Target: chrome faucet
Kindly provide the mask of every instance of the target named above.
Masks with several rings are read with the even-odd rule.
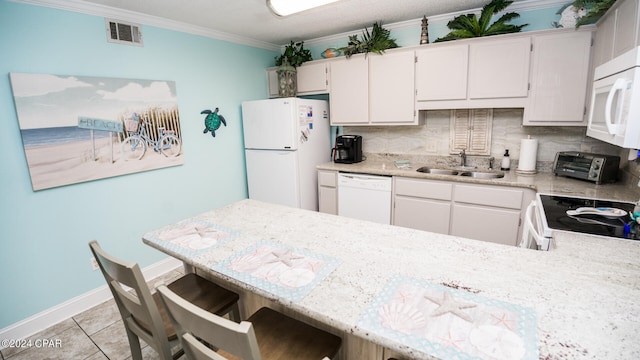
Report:
[[[465,167],[466,165],[466,156],[465,149],[462,149],[462,150],[459,155],[460,155],[461,159],[460,167]]]
[[[493,163],[495,159],[494,157],[490,157],[489,160],[489,162],[488,169],[491,170],[493,169]]]

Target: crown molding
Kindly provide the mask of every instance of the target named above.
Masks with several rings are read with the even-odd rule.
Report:
[[[281,46],[216,30],[168,19],[102,5],[79,0],[8,0],[13,2],[50,8],[115,19],[123,21],[162,28],[211,38],[273,51],[280,51]]]
[[[287,44],[278,45],[207,28],[173,20],[88,2],[80,0],[7,0],[13,2],[45,7],[109,18],[182,32],[264,49],[274,51],[281,51]],[[568,0],[527,0],[515,2],[509,7],[508,11],[529,11],[564,6]],[[353,35],[353,31],[305,40],[305,44],[309,46],[318,45],[331,42],[342,41],[349,36]],[[481,7],[458,12],[436,15],[428,17],[430,24],[446,23],[455,17],[464,14],[481,12]],[[416,19],[393,23],[385,24],[385,28],[392,30],[399,30],[420,27],[422,18]]]

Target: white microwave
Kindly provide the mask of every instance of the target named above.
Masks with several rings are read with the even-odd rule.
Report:
[[[640,47],[631,50],[610,61],[599,66],[595,69],[587,136],[615,145],[625,148],[640,149]]]

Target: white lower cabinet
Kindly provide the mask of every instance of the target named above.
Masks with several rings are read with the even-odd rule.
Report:
[[[414,198],[401,196],[395,196],[395,202],[394,225],[443,234],[448,234],[449,230],[451,207],[450,202],[438,201],[427,199]]]
[[[318,170],[318,196],[319,212],[337,215],[338,211],[337,200],[337,172],[333,171],[328,171]]]
[[[393,224],[400,226],[491,242],[515,246],[521,234],[521,226],[526,206],[535,196],[535,191],[528,189],[493,185],[469,184],[456,182],[395,177],[394,190]]]
[[[469,204],[457,203],[453,205],[452,214],[451,235],[485,241],[515,246],[519,237],[520,219],[521,211],[518,209],[511,209],[493,208],[485,206],[480,206]]]
[[[427,231],[445,234],[449,234],[449,229],[451,209],[451,202],[453,185],[448,183],[443,182],[404,178],[395,177],[395,188],[393,218],[392,223],[395,225]]]

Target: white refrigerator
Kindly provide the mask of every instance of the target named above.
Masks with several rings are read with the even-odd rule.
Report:
[[[242,102],[242,109],[244,140],[249,198],[262,201],[311,210],[318,211],[317,174],[316,166],[331,161],[329,113],[327,101],[295,98],[279,98],[272,99]]]

